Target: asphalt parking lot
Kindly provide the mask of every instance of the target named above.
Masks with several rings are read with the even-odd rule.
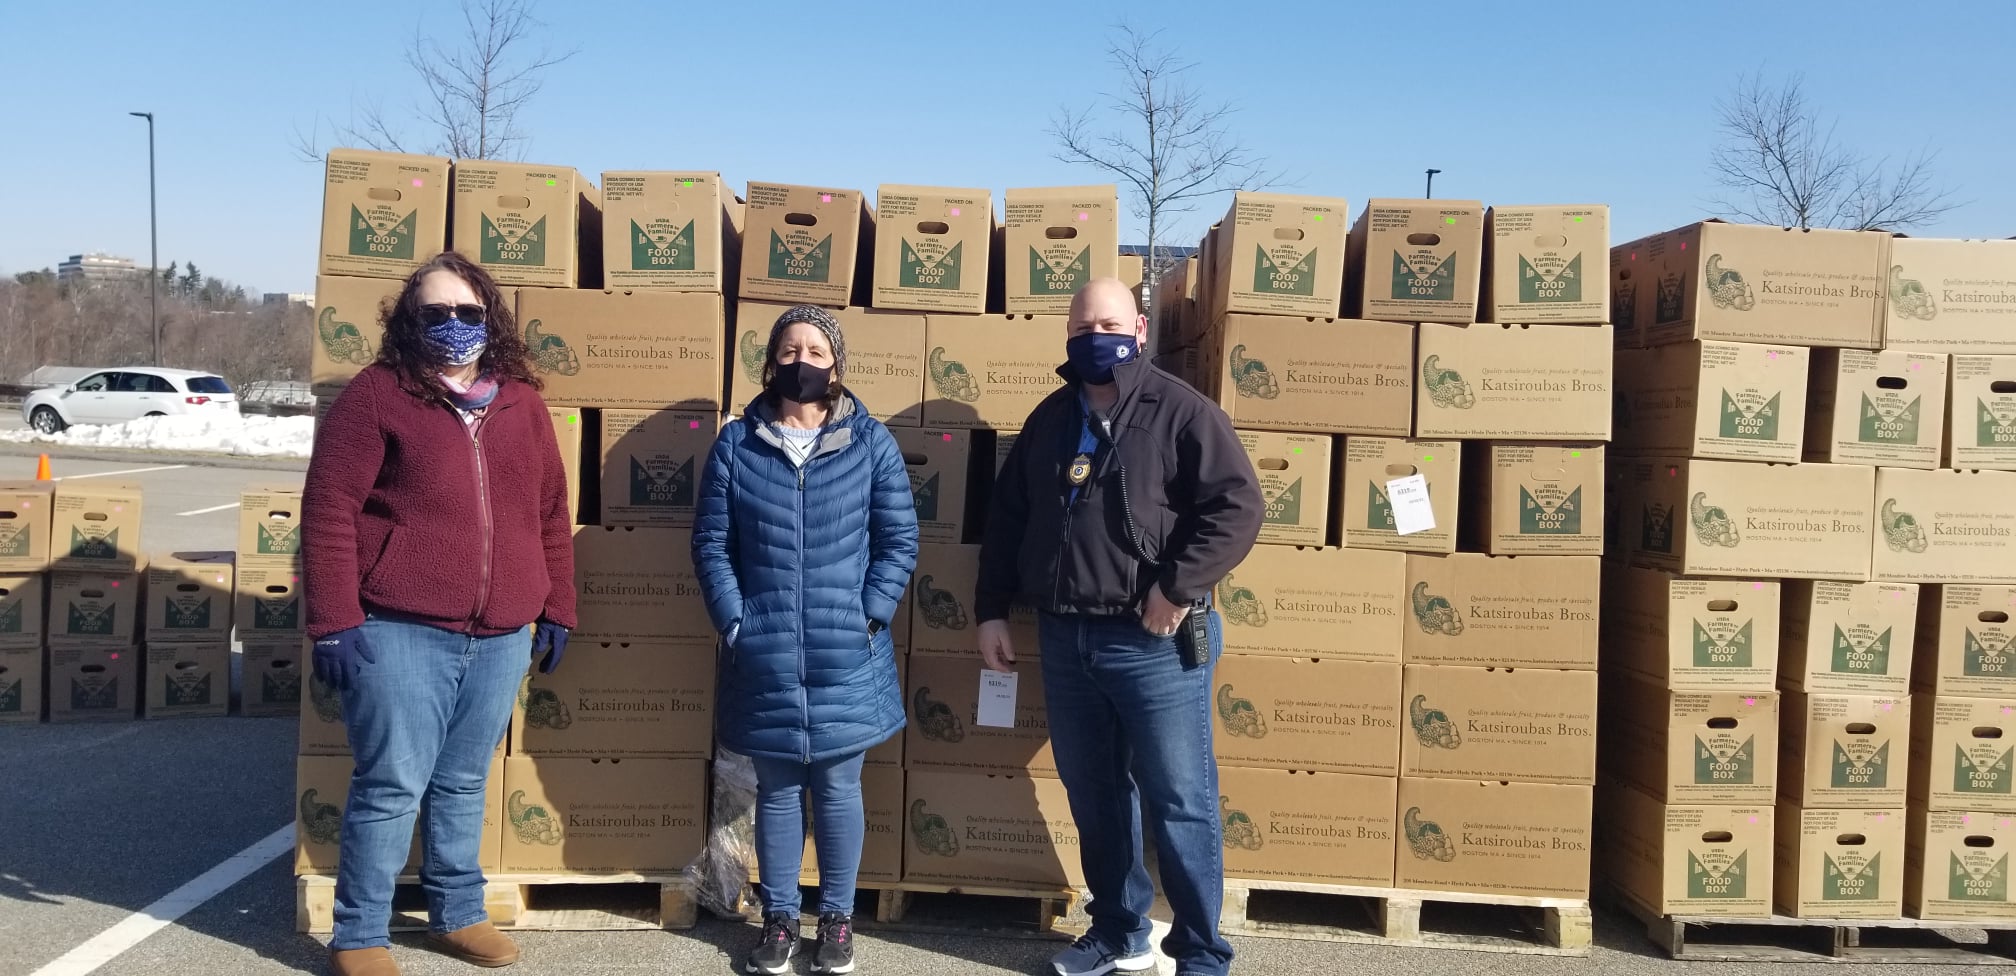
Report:
[[[291,806],[295,723],[291,720],[231,718],[92,726],[0,727],[0,947],[0,975],[17,976],[322,973],[323,943],[294,932],[295,903],[291,869]],[[1238,940],[1238,972],[1361,974],[1462,972],[1470,976],[1705,972],[1709,967],[1664,960],[1629,919],[1599,912],[1596,951],[1590,959],[1390,949],[1278,940]],[[57,477],[134,479],[146,489],[142,541],[149,550],[229,549],[235,542],[237,494],[248,484],[300,481],[302,463],[219,466],[175,456],[80,459],[55,453]],[[536,932],[519,934],[526,958],[513,972],[527,974],[731,973],[754,935],[753,926],[704,917],[693,932]],[[887,974],[1040,974],[1054,944],[1039,941],[863,932],[860,972]],[[394,952],[408,974],[466,974],[473,968],[424,951],[416,937],[401,936]],[[17,445],[0,445],[0,481],[33,476],[35,456]],[[1716,964],[1717,976],[1784,974],[1784,966]],[[1885,966],[1885,973],[1956,973],[1951,966]]]

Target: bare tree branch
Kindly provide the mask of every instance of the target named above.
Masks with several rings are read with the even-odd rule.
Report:
[[[1929,223],[1958,206],[1950,191],[1937,184],[1932,175],[1933,154],[1914,155],[1893,168],[1888,158],[1869,159],[1838,141],[1836,123],[1823,123],[1805,97],[1802,78],[1795,74],[1774,88],[1761,74],[1742,77],[1733,92],[1716,104],[1723,141],[1711,152],[1710,169],[1727,194],[1714,202],[1721,213],[1748,221],[1803,228],[1902,229]]]

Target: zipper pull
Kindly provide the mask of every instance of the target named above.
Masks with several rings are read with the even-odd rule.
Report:
[[[804,467],[800,466],[797,470],[797,477],[798,489],[802,492],[805,488],[805,476]]]

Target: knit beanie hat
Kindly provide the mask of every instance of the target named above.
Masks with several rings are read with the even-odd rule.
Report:
[[[845,371],[846,353],[844,339],[839,322],[828,310],[817,306],[799,305],[787,310],[780,315],[773,327],[769,341],[769,348],[774,352],[784,330],[795,323],[805,323],[817,328],[825,337],[831,346],[833,357],[833,372],[836,379],[843,376]]]

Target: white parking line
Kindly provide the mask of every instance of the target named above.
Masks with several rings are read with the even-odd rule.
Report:
[[[189,465],[167,465],[159,466],[72,475],[53,479],[58,481],[134,474],[181,469]]]
[[[178,517],[194,516],[212,513],[240,507],[241,503],[237,502],[232,502],[207,508],[178,513],[176,513]]]
[[[87,976],[193,909],[226,890],[293,847],[295,828],[291,822],[221,863],[31,974],[29,976]]]

